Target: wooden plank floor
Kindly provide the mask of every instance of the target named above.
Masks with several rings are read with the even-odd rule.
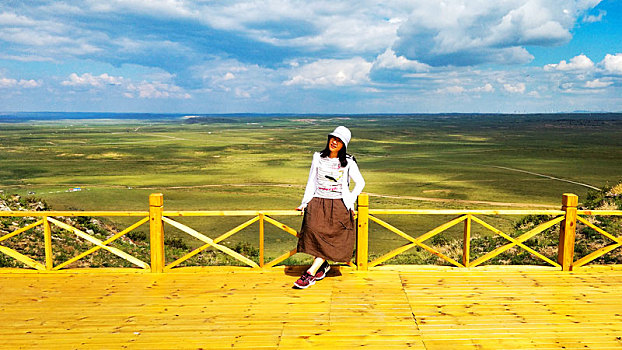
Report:
[[[163,274],[138,273],[124,270],[72,271],[57,273],[16,272],[12,270],[0,270],[0,349],[80,349],[85,348],[108,349],[126,348],[175,349],[190,348],[217,349],[221,348],[274,349],[351,349],[359,347],[390,349],[622,349],[622,269],[592,269],[569,273],[535,269],[516,270],[416,269],[404,267],[397,270],[379,270],[359,272],[343,268],[305,291],[290,288],[301,270],[293,268],[260,271],[237,268],[215,268],[185,269]]]

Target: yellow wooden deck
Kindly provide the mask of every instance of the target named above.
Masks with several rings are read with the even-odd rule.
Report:
[[[178,270],[162,274],[113,270],[72,270],[52,273],[0,271],[0,348],[12,349],[137,348],[162,349],[202,348],[293,349],[351,349],[359,347],[390,349],[622,349],[622,268],[598,268],[567,272],[544,269],[435,269],[396,267],[392,270],[356,271],[344,267],[305,291],[290,288],[301,270],[296,268],[259,270],[240,268],[213,267]]]

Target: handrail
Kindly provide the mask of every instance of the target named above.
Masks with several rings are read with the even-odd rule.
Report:
[[[376,266],[417,246],[424,249],[456,267],[475,267],[516,246],[554,267],[567,271],[584,265],[617,248],[622,246],[622,236],[618,237],[598,227],[586,220],[581,216],[622,216],[622,210],[577,210],[578,198],[575,194],[563,194],[561,210],[502,210],[490,209],[478,210],[395,209],[366,209],[364,214],[359,214],[359,227],[367,226],[367,222],[372,221],[411,242],[390,252],[368,263],[358,263],[359,269]],[[412,236],[373,215],[447,215],[457,217],[417,237]],[[484,215],[545,215],[554,217],[518,237],[514,238],[477,217]],[[462,263],[456,261],[422,242],[431,238],[463,221],[464,223],[464,234]],[[576,261],[574,259],[576,228],[577,221],[582,223],[614,242],[614,243],[589,254]],[[470,253],[471,229],[472,223],[476,223],[508,241],[506,245],[501,246],[473,261],[470,260]],[[557,263],[524,244],[527,240],[560,223],[560,230]],[[367,251],[368,240],[358,241],[357,249]],[[367,196],[363,202],[369,202]],[[361,221],[365,222],[362,226]]]
[[[78,217],[82,216],[105,217],[141,217],[150,215],[148,211],[0,211],[0,217],[42,217],[46,216],[57,217]]]
[[[41,217],[42,219],[17,230],[13,232],[0,237],[0,243],[8,239],[38,226],[44,226],[45,254],[45,264],[42,264],[27,256],[11,248],[0,245],[0,251],[30,267],[42,271],[56,271],[100,249],[104,249],[121,258],[145,270],[150,270],[150,265],[135,257],[117,248],[110,247],[109,244],[126,234],[147,222],[150,218],[146,217],[122,231],[103,241],[79,229],[59,220],[55,219],[53,216],[60,217],[60,215],[50,215],[64,212],[50,211],[41,211],[37,212],[31,211],[32,215],[25,215],[28,217]],[[73,233],[77,236],[95,245],[96,246],[56,266],[53,264],[51,224],[58,227]],[[21,215],[13,215],[17,213],[21,214],[25,212],[0,212],[0,216],[9,217],[23,216]],[[87,213],[109,214],[111,212],[83,212]],[[86,215],[76,215],[78,212],[71,212],[73,217]]]
[[[170,217],[187,217],[200,216],[204,217],[225,216],[256,216],[261,215],[284,216],[302,216],[303,212],[295,210],[239,210],[217,211],[210,211],[206,210],[204,211],[163,211],[163,216]]]
[[[369,209],[369,214],[376,215],[388,214],[389,215],[464,215],[468,214],[473,215],[562,215],[566,213],[561,210],[498,210],[491,209],[475,210],[450,210],[442,209],[444,210],[434,209]]]
[[[40,220],[0,237],[0,251],[32,268],[43,271],[57,271],[100,249],[104,249],[130,262],[146,271],[157,272],[169,271],[188,259],[206,249],[212,247],[254,268],[273,267],[296,253],[295,248],[268,262],[264,262],[264,224],[268,223],[289,234],[297,236],[296,230],[276,220],[271,216],[302,216],[304,212],[292,210],[163,210],[163,194],[153,194],[149,196],[150,204],[149,211],[0,211],[0,217],[32,217]],[[357,228],[356,264],[348,264],[360,270],[372,268],[417,246],[423,249],[456,267],[475,267],[514,247],[522,249],[550,265],[567,271],[583,266],[622,246],[622,238],[604,230],[585,218],[587,216],[622,216],[622,210],[577,210],[578,198],[575,194],[563,194],[561,210],[451,209],[379,209],[369,208],[369,195],[361,194],[358,199]],[[140,217],[140,220],[123,230],[102,241],[74,227],[55,218],[80,216],[103,217]],[[92,248],[54,267],[52,249],[51,225],[62,228],[94,244]],[[418,236],[413,236],[377,217],[379,215],[437,215],[454,216],[451,220]],[[150,227],[151,262],[148,264],[108,244],[148,222]],[[45,243],[45,263],[38,262],[8,247],[1,245],[2,242],[38,226],[43,226]],[[545,215],[551,218],[518,237],[512,237],[485,221],[481,216],[494,216],[498,215]],[[203,242],[202,246],[166,265],[164,254],[164,230],[165,224],[193,236]],[[182,217],[251,217],[247,221],[213,238],[175,220]],[[369,262],[369,224],[370,220],[410,242]],[[225,246],[221,242],[255,223],[259,223],[260,246],[258,263]],[[457,261],[423,242],[458,224],[464,224],[464,232],[462,261]],[[574,261],[574,256],[576,229],[577,221],[614,242]],[[471,232],[473,224],[477,224],[509,242],[473,260],[470,256],[471,242]],[[523,243],[528,240],[558,224],[560,225],[558,258],[555,262]]]

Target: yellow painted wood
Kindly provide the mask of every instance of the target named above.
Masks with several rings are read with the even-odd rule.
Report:
[[[571,194],[563,194],[562,199],[562,210],[565,211],[565,217],[561,224],[559,238],[558,261],[564,271],[571,270],[574,258],[574,249],[576,230],[578,196]]]
[[[532,254],[533,255],[547,262],[553,266],[557,267],[561,267],[560,265],[550,259],[527,246],[496,228],[490,225],[477,217],[473,217],[474,222],[475,221],[489,230],[499,235]]]
[[[616,237],[600,228],[588,221],[584,218],[579,216],[577,216],[577,220],[581,222],[591,228],[605,236],[617,243],[622,243],[622,237]]]
[[[369,215],[368,218],[372,221],[378,224],[392,232],[409,241],[415,243],[417,242],[417,240],[411,236],[401,230],[390,224],[374,216]]]
[[[468,213],[464,222],[463,239],[463,251],[462,262],[463,266],[468,267],[470,263],[470,254],[471,232],[471,227],[472,215]]]
[[[295,248],[290,251],[265,264],[264,267],[269,268],[275,266],[281,262],[292,256],[297,253],[297,248]]]
[[[596,216],[600,215],[601,216],[622,216],[622,210],[579,210],[577,211],[578,215]]]
[[[357,271],[345,267],[305,290],[291,289],[292,284],[304,267],[282,267],[258,270],[240,267],[207,267],[179,268],[164,274],[139,273],[125,269],[104,269],[105,273],[92,273],[94,269],[45,272],[15,273],[0,269],[0,289],[3,326],[0,330],[1,348],[160,349],[354,349],[359,348],[384,349],[616,349],[622,346],[618,338],[622,333],[622,270],[583,269],[567,272],[539,267],[491,267],[487,270],[446,268],[427,271],[404,266],[392,266],[398,270]]]
[[[465,215],[469,214],[474,215],[551,215],[553,216],[566,214],[564,211],[556,210],[470,210],[428,209],[369,209],[369,214],[372,215],[447,215]]]
[[[150,217],[145,217],[134,224],[112,236],[106,240],[102,242],[102,245],[107,245],[111,243],[117,239],[139,227],[150,220]],[[95,246],[73,258],[70,259],[54,267],[53,270],[58,270],[63,268],[74,262],[79,260],[88,255],[102,248],[101,246]]]
[[[227,247],[223,245],[216,243],[210,238],[187,226],[166,217],[163,217],[161,220],[171,225],[184,232],[185,232],[211,246],[237,259],[238,260],[243,262],[252,267],[259,267],[256,263],[242,255]]]
[[[50,221],[49,223],[47,216],[43,218],[44,222],[43,224],[44,228],[44,236],[45,258],[45,262],[46,270],[52,270],[54,266],[53,265],[52,241],[51,232]]]
[[[545,230],[564,220],[564,217],[562,216],[540,224],[531,230],[527,232],[515,239],[515,241],[521,243],[531,238]],[[512,242],[496,249],[484,255],[472,262],[470,266],[474,267],[479,265],[484,262],[493,258],[506,251],[517,244]]]
[[[239,225],[223,234],[212,240],[216,243],[223,241],[231,236],[236,233],[256,222],[260,220],[260,216],[257,216]]]
[[[572,266],[573,268],[582,266],[608,253],[609,252],[622,246],[622,243],[617,243],[615,244],[609,245],[601,248],[574,262]]]
[[[0,238],[0,242],[1,242],[17,235],[33,228],[44,223],[44,220],[39,220],[34,223],[28,225],[22,228],[16,230],[1,237]]]
[[[413,243],[408,244],[398,248],[376,259],[373,262],[369,263],[369,267],[375,266],[418,245],[427,250],[447,261],[457,266],[463,266],[461,264],[426,245],[422,244],[422,242],[436,235],[466,219],[467,215],[456,218],[433,229],[423,234],[415,239],[397,228],[375,217],[370,215],[369,219],[379,224]]]
[[[10,248],[0,245],[0,252],[5,254],[19,261],[32,268],[39,270],[46,270],[45,266],[29,257],[22,254]]]
[[[95,217],[104,217],[108,216],[113,217],[117,216],[126,217],[136,216],[140,217],[149,215],[148,211],[5,211],[0,211],[0,217],[42,217],[44,216],[61,217],[94,216]]]
[[[260,244],[259,251],[259,263],[260,267],[264,268],[264,252],[265,246],[264,248],[265,241],[264,220],[264,216],[265,215],[261,214],[257,217],[259,217],[259,246]]]
[[[368,267],[374,267],[400,254],[418,245],[417,243],[410,243],[405,245],[404,245],[390,252],[385,254],[370,262],[369,261]]]
[[[358,196],[357,234],[356,247],[356,264],[358,269],[364,271],[368,269],[368,265],[369,257],[368,248],[369,214],[369,196],[367,193],[363,193]]]
[[[151,262],[150,267],[152,272],[157,273],[163,272],[165,264],[164,243],[164,227],[162,222],[163,212],[163,194],[159,193],[154,193],[149,196],[149,209],[150,231],[150,254]]]
[[[419,242],[417,244],[423,248],[424,249],[431,253],[448,262],[457,267],[465,267],[464,265],[449,257],[445,255],[433,248],[423,243]]]
[[[164,211],[163,215],[167,217],[178,217],[185,216],[189,217],[194,216],[202,216],[207,217],[214,216],[218,217],[223,216],[257,216],[261,214],[268,216],[302,216],[303,212],[295,210],[265,210],[261,211],[253,210],[237,210],[233,211]]]
[[[104,245],[102,241],[96,238],[91,236],[84,232],[76,228],[50,217],[47,220],[57,226],[69,231],[86,240],[116,255],[144,269],[149,269],[149,265],[146,263],[116,248]]]
[[[448,229],[465,220],[466,220],[467,216],[463,214],[463,216],[458,217],[446,223],[442,224],[435,228],[431,230],[416,238],[417,242],[422,242]]]
[[[165,267],[165,269],[170,269],[175,267],[199,253],[212,246],[213,246],[213,243],[218,243],[247,227],[259,220],[259,217],[255,217],[239,225],[213,240],[213,242],[207,243],[202,246],[195,249],[189,253],[179,258]]]
[[[264,220],[269,223],[282,230],[296,237],[298,236],[298,232],[294,229],[282,223],[281,223],[266,215],[264,215]]]
[[[472,220],[480,220],[474,215],[526,215],[530,214],[551,215],[565,215],[568,219],[568,208],[574,208],[576,213],[583,215],[622,215],[621,210],[576,210],[577,199],[575,195],[569,194],[564,195],[562,210],[429,210],[407,209],[368,209],[368,197],[358,200],[361,209],[355,214],[362,225],[372,220],[400,236],[458,267],[474,268],[491,258],[516,245],[524,249],[555,267],[562,266],[523,244],[523,242],[549,227],[562,217],[553,220],[523,235],[516,240],[484,222],[485,227],[512,242],[472,262],[470,260],[470,235]],[[230,211],[163,211],[163,198],[161,194],[153,194],[150,198],[150,212],[94,211],[0,212],[0,216],[11,217],[30,216],[43,218],[53,216],[144,216],[149,215],[152,227],[151,232],[162,232],[152,237],[152,271],[164,270],[163,235],[163,219],[159,219],[158,215],[181,216],[250,216],[254,218],[244,223],[245,227],[258,220],[260,221],[260,265],[264,266],[263,225],[265,221],[293,235],[297,235],[297,231],[273,219],[268,215],[299,216],[304,214],[296,210]],[[416,238],[369,214],[400,215],[459,215],[459,217],[436,228]],[[462,263],[458,262],[422,242],[456,224],[465,220],[464,234],[463,257]],[[375,267],[387,260],[415,246],[409,244],[392,251],[371,263],[365,258],[367,254],[364,246],[367,242],[368,230],[361,226],[359,230],[357,253],[358,268],[362,271],[370,267]],[[58,270],[103,247],[112,241],[99,242],[91,249],[55,267],[52,260],[51,234],[45,235],[46,257],[45,265],[48,270]],[[242,229],[238,227],[213,240],[205,241],[205,245],[165,267],[168,270],[205,249],[212,246],[225,251],[227,247],[214,245]],[[582,266],[618,247],[615,243],[591,253],[574,263],[575,267]],[[1,237],[0,242],[32,228],[42,223],[48,226],[53,219],[39,221]],[[578,220],[618,243],[622,243],[622,237],[616,237],[597,227],[579,216]],[[561,254],[567,256],[572,250],[575,243],[568,239],[562,242]],[[271,262],[271,267],[292,255],[291,250]],[[29,267],[39,266],[33,262],[23,258],[18,252],[11,251],[12,256],[19,256]],[[140,260],[127,255],[124,259],[136,259],[132,262],[142,267]],[[232,255],[254,267],[246,257]],[[76,229],[71,229],[78,235],[88,235]],[[202,235],[184,225],[182,231],[191,230]],[[117,250],[115,254],[126,254]],[[572,223],[572,218],[563,222],[568,222]],[[106,250],[113,251],[109,246]]]

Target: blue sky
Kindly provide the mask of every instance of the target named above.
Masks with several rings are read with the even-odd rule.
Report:
[[[404,113],[489,112],[519,113],[589,111],[622,111],[622,0],[472,0],[318,1],[284,0],[261,1],[107,0],[11,1],[0,3],[0,111],[60,111],[214,113]]]

